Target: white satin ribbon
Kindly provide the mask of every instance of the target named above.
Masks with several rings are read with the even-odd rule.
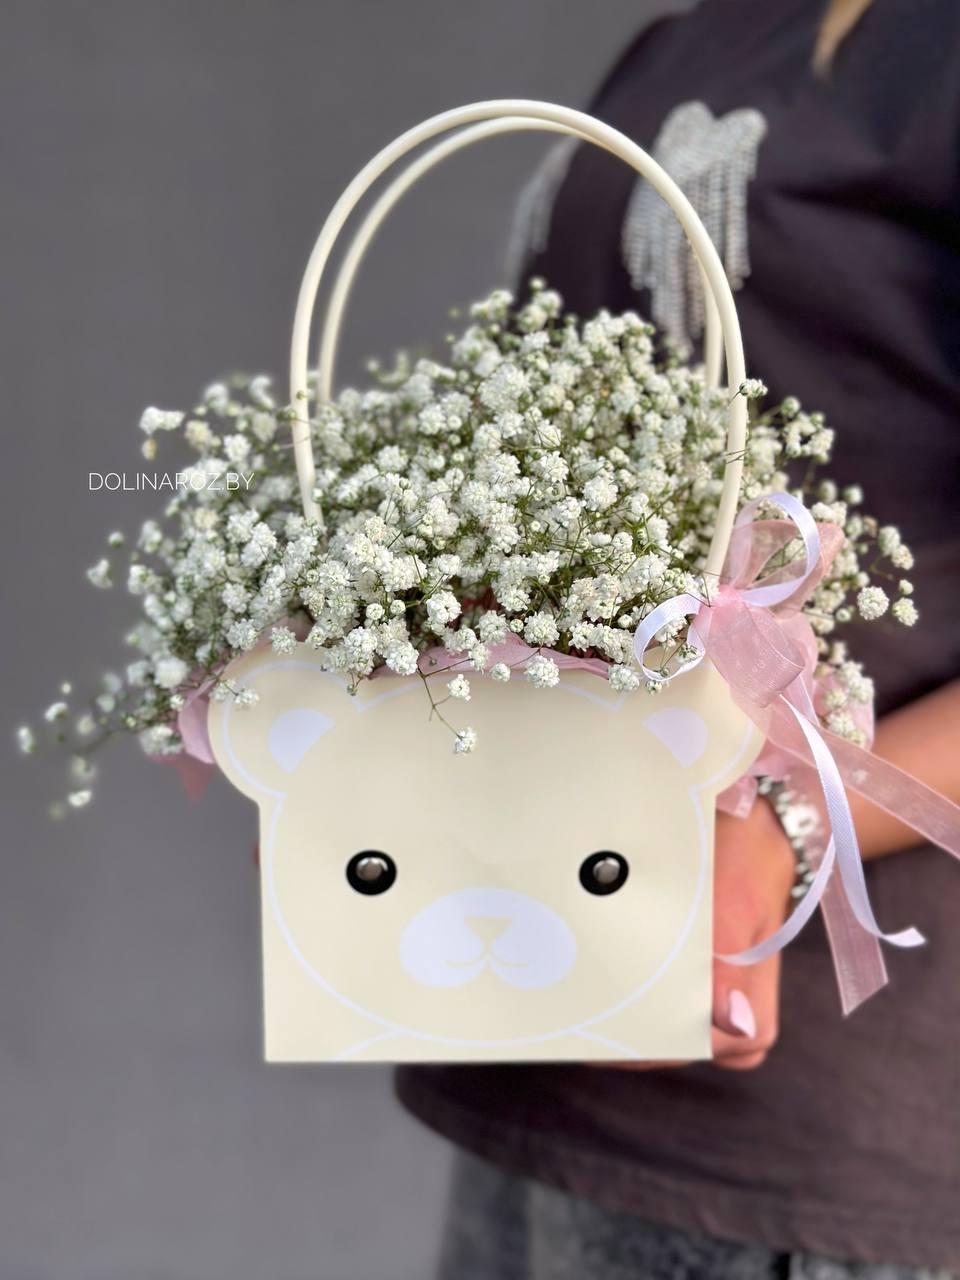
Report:
[[[800,727],[811,751],[823,794],[831,833],[830,839],[814,879],[796,908],[779,929],[758,944],[738,953],[718,955],[719,959],[734,965],[750,965],[768,958],[792,941],[811,917],[821,900],[836,863],[846,897],[857,921],[864,930],[879,940],[901,948],[912,948],[925,944],[925,937],[913,927],[887,934],[880,928],[870,904],[861,855],[850,808],[841,776],[832,755],[814,723],[785,697],[781,695]]]
[[[748,965],[770,957],[795,938],[819,904],[835,867],[839,870],[843,889],[858,924],[871,936],[902,948],[921,946],[926,939],[913,927],[889,934],[882,931],[871,908],[855,829],[841,774],[819,728],[819,720],[809,692],[800,678],[778,698],[794,717],[804,737],[818,775],[830,829],[830,839],[812,884],[786,922],[772,935],[744,951],[718,957],[731,964]],[[706,655],[707,644],[701,642],[694,621],[707,602],[685,592],[662,602],[639,623],[634,636],[634,651],[646,678],[665,683],[694,668]],[[803,503],[788,493],[778,492],[746,504],[739,514],[735,528],[747,524],[760,504],[772,503],[781,508],[796,527],[804,549],[804,562],[800,573],[780,581],[742,588],[724,587],[738,592],[742,603],[755,608],[770,608],[789,599],[818,566],[820,558],[820,536],[815,522]],[[690,635],[700,652],[674,673],[662,673],[645,666],[645,652],[661,630],[678,619],[691,617]]]

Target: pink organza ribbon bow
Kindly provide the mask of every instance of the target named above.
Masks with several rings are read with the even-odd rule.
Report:
[[[753,772],[814,778],[819,788],[829,836],[812,885],[783,926],[768,938],[743,952],[720,958],[743,966],[767,958],[793,940],[821,903],[833,953],[844,1012],[850,1011],[887,982],[879,941],[899,947],[922,946],[924,938],[914,927],[887,934],[880,928],[872,911],[846,789],[853,789],[956,856],[960,856],[960,808],[903,771],[821,727],[816,708],[818,694],[816,638],[801,609],[835,557],[845,535],[836,525],[818,525],[798,498],[778,492],[762,500],[779,506],[789,519],[753,521],[760,500],[746,504],[738,517],[721,584],[710,600],[683,593],[664,602],[643,619],[635,632],[634,649],[646,676],[659,681],[677,678],[707,656],[729,685],[736,701],[764,733],[765,746]],[[690,617],[689,638],[698,655],[679,670],[666,675],[645,665],[647,649],[665,627]],[[797,538],[803,543],[803,563],[798,573],[796,562],[760,576],[771,557]],[[747,777],[734,790],[735,808],[743,810],[757,784]]]

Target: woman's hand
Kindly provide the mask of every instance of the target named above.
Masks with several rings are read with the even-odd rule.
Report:
[[[714,913],[714,951],[723,955],[744,950],[771,934],[782,924],[791,906],[790,890],[795,880],[795,861],[790,845],[770,804],[759,798],[745,820],[718,813],[716,817]],[[714,959],[713,1053],[715,1066],[740,1070],[760,1066],[778,1036],[780,954],[752,966],[736,966]]]
[[[771,805],[759,798],[746,819],[716,814],[714,900],[714,951],[723,954],[739,952],[766,938],[782,924],[791,906],[790,891],[795,879],[795,858]],[[741,967],[713,960],[713,1065],[726,1069],[745,1070],[760,1066],[778,1036],[780,954],[755,965]],[[641,1070],[684,1065],[680,1063],[654,1062],[624,1063],[606,1062],[593,1064],[607,1068]]]

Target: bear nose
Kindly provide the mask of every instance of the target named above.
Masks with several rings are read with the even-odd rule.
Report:
[[[510,923],[510,917],[466,915],[464,919],[465,925],[488,946],[508,928]]]

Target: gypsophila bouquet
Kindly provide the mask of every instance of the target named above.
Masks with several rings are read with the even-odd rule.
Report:
[[[131,548],[118,532],[88,576],[96,588],[122,584],[138,600],[141,618],[126,637],[133,657],[121,674],[108,673],[89,708],[74,708],[69,685],[45,713],[46,728],[70,750],[69,807],[82,808],[91,796],[91,749],[118,730],[134,733],[149,756],[169,756],[184,750],[178,716],[195,694],[250,702],[252,690],[232,690],[219,676],[229,659],[264,642],[287,654],[303,638],[352,686],[380,669],[423,680],[431,711],[451,731],[454,750],[469,753],[477,739],[469,725],[451,723],[441,706],[470,701],[470,678],[459,670],[439,700],[424,678],[422,655],[438,648],[501,681],[511,678],[511,664],[491,661],[492,648],[513,634],[537,651],[520,676],[547,690],[560,680],[551,652],[603,659],[616,690],[657,689],[640,671],[632,646],[634,629],[650,609],[679,592],[702,593],[701,568],[717,516],[730,395],[760,400],[766,389],[753,379],[734,389],[707,389],[701,369],[657,358],[652,327],[635,314],[601,314],[583,323],[564,313],[560,296],[537,281],[523,306],[501,290],[471,308],[469,326],[450,342],[445,362],[399,358],[389,370],[371,366],[373,389],[343,391],[336,403],[277,406],[265,377],[214,384],[190,413],[147,409],[141,421],[144,455],[155,458],[160,440],[176,434],[197,455],[160,517],[145,522]],[[834,438],[822,418],[791,399],[753,417],[744,464],[744,500],[787,488],[808,499],[815,519],[842,527],[846,539],[804,609],[818,639],[823,673],[831,676],[823,722],[835,733],[861,741],[855,707],[872,701],[871,682],[834,633],[854,616],[916,622],[907,572],[913,561],[897,530],[861,513],[862,493],[819,478]],[[291,421],[309,416],[317,469],[318,522],[301,515],[290,437]],[[663,632],[663,661],[683,662],[689,651],[681,621]],[[27,726],[18,731],[22,749],[33,750],[36,734]],[[210,481],[236,471],[246,480],[233,486]]]

